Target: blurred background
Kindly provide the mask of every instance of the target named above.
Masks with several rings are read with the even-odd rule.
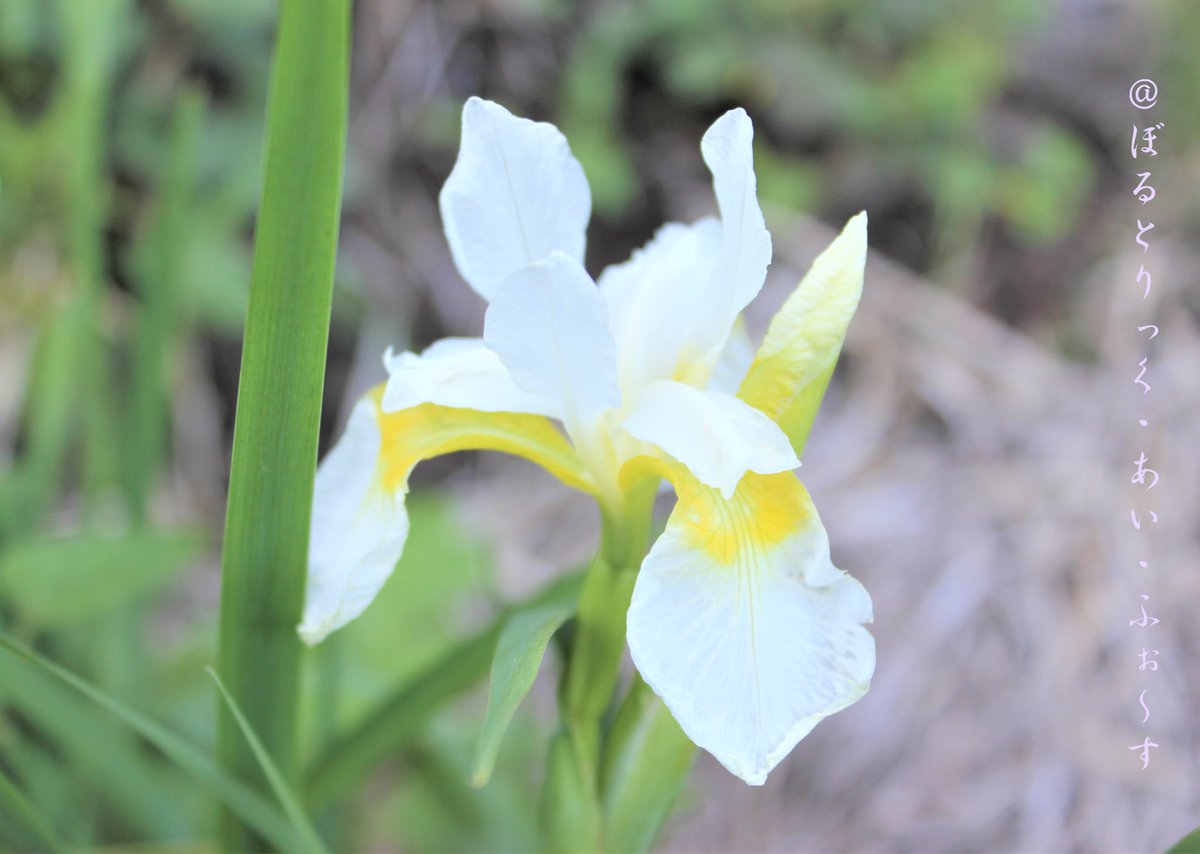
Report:
[[[691,220],[715,209],[698,142],[711,120],[738,104],[754,118],[757,183],[776,251],[768,282],[746,321],[757,332],[849,215],[869,211],[871,255],[862,305],[805,455],[803,473],[829,531],[836,562],[862,580],[875,598],[878,671],[870,694],[807,737],[761,790],[746,787],[703,754],[661,847],[681,851],[904,850],[1159,850],[1200,822],[1198,692],[1200,349],[1200,10],[1190,1],[1111,0],[633,2],[358,0],[355,17],[347,177],[322,434],[326,450],[356,397],[383,377],[380,352],[480,332],[484,305],[456,274],[441,231],[436,196],[455,159],[462,101],[475,93],[561,127],[588,175],[595,203],[586,259],[593,275],[646,241],[664,220]],[[214,661],[220,539],[257,195],[274,6],[269,0],[5,0],[0,5],[0,619],[6,629],[203,744],[210,742],[216,701],[202,667]],[[308,732],[314,743],[359,717],[497,610],[590,556],[598,533],[592,504],[521,461],[460,453],[424,464],[414,476],[412,536],[399,570],[368,614],[311,657]],[[465,782],[486,696],[475,689],[423,728],[324,824],[341,846],[383,851],[529,849],[545,740],[555,717],[551,666],[515,723],[491,785],[476,793]],[[206,800],[129,734],[50,682],[0,669],[0,763],[81,846],[168,839],[186,846]],[[1130,128],[1147,117],[1162,123],[1156,159],[1129,159]],[[1128,104],[1129,84],[1144,76],[1158,82],[1159,105],[1143,114]],[[1130,481],[1141,451],[1162,479],[1149,493]],[[1158,196],[1145,208],[1132,192],[1145,168]],[[1148,254],[1135,244],[1137,218],[1156,222]],[[1156,627],[1134,627],[1144,593]],[[1142,648],[1157,650],[1158,671],[1139,670]],[[1129,747],[1153,739],[1148,770]],[[1154,271],[1149,296],[1135,280],[1141,263]],[[1132,383],[1145,356],[1150,393]]]

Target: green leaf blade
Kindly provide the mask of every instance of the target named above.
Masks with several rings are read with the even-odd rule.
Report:
[[[0,588],[31,624],[44,628],[60,628],[113,609],[147,594],[170,579],[201,552],[205,541],[196,531],[138,531],[119,537],[92,535],[31,539],[15,543],[0,555]]]
[[[281,0],[269,91],[262,195],[256,227],[250,294],[239,383],[223,553],[218,669],[286,781],[297,781],[300,769],[298,725],[302,647],[295,630],[300,620],[307,569],[307,549],[340,213],[347,114],[350,31],[350,0]],[[231,713],[222,705],[218,727],[218,754],[225,769],[264,792],[271,788]],[[260,843],[244,828],[229,820],[223,827],[222,847],[235,850],[259,847]]]
[[[291,850],[302,846],[289,822],[252,788],[222,771],[209,757],[158,722],[132,709],[73,673],[0,632],[0,648],[60,681],[111,713],[151,744],[226,807],[280,850]]]
[[[39,815],[34,807],[0,767],[0,841],[19,850],[36,850],[59,851],[63,848],[46,821]]]
[[[221,696],[237,723],[252,750],[282,807],[305,845],[305,851],[324,853],[326,849],[301,807],[299,802],[267,752],[239,706],[213,668],[205,668],[213,680]]]
[[[532,687],[551,637],[571,616],[574,609],[561,603],[515,613],[506,623],[497,642],[492,666],[488,706],[475,757],[472,784],[478,787],[485,785],[491,776],[503,737],[520,704]]]
[[[487,675],[503,625],[515,609],[509,609],[482,631],[458,644],[415,677],[398,686],[350,729],[330,741],[307,773],[306,799],[310,809],[320,808],[336,800],[363,780],[374,767],[411,746],[439,709],[471,688]],[[576,572],[555,580],[522,607],[528,608],[559,603],[572,609],[578,601],[583,582],[583,573]]]
[[[637,677],[617,715],[605,746],[601,767],[600,783],[606,846],[613,851],[641,852],[649,850],[669,815],[673,805],[689,776],[696,750],[663,703],[641,679]]]
[[[1200,828],[1186,835],[1168,850],[1167,854],[1197,854],[1200,850]]]

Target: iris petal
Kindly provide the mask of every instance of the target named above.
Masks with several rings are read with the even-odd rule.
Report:
[[[819,721],[853,703],[867,692],[875,663],[874,640],[861,624],[872,621],[871,599],[860,583],[832,565],[826,533],[803,485],[790,473],[745,476],[731,500],[704,486],[676,465],[660,469],[674,480],[680,498],[664,532],[641,565],[627,619],[627,637],[633,660],[644,679],[662,698],[688,736],[732,772],[754,786],[764,783],[767,775]]]
[[[382,407],[385,412],[391,412],[427,403],[456,408],[466,408],[489,412],[519,412],[549,415],[553,412],[543,401],[519,389],[513,382],[499,357],[485,345],[481,338],[447,338],[438,341],[419,354],[409,352],[394,354],[389,350],[384,359],[390,376],[382,400]]]
[[[316,643],[363,612],[387,580],[401,554],[408,531],[408,519],[404,506],[410,473],[419,461],[455,451],[474,449],[503,451],[532,460],[570,486],[593,492],[594,486],[568,442],[548,419],[534,414],[487,412],[425,404],[386,414],[380,407],[383,389],[379,386],[355,405],[344,435],[318,468],[310,533],[308,580],[304,613],[299,632],[306,643]]]
[[[458,159],[439,197],[444,228],[454,261],[469,285],[488,300],[502,281],[522,266],[541,260],[555,249],[582,263],[585,245],[585,231],[591,208],[590,190],[581,166],[571,153],[564,137],[553,125],[516,117],[496,103],[472,97],[464,106],[462,137]]]
[[[516,386],[544,402],[548,410],[562,421],[574,438],[590,427],[604,410],[620,405],[621,397],[617,387],[615,346],[608,325],[604,302],[591,278],[576,261],[557,251],[540,262],[525,267],[506,279],[497,291],[485,317],[484,342],[500,357]]]
[[[730,498],[745,472],[775,473],[793,469],[800,464],[785,435],[770,418],[732,395],[716,391],[699,389],[674,381],[659,381],[644,387],[621,426],[637,439],[654,444],[685,466],[704,484],[717,488],[725,498]]]
[[[771,257],[771,239],[757,201],[752,149],[753,127],[745,111],[738,108],[723,115],[706,132],[700,148],[711,173],[721,219],[705,218],[691,225],[667,224],[627,262],[606,269],[599,279],[609,309],[614,337],[617,341],[622,392],[631,396],[640,386],[656,380],[671,379],[702,387],[707,385],[741,311],[761,289]]]

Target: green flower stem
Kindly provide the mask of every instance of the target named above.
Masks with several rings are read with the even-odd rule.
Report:
[[[350,0],[281,0],[269,95],[263,189],[256,234],[250,297],[240,378],[223,557],[218,671],[289,786],[298,783],[297,717],[302,647],[296,633],[304,596],[308,539],[341,196],[346,125],[350,23]],[[270,788],[231,714],[221,708],[218,732],[218,755],[225,768],[267,793]],[[264,844],[226,814],[220,843],[225,850],[249,850]]]
[[[568,722],[586,749],[583,757],[592,771],[599,756],[598,724],[612,702],[625,649],[625,619],[638,569],[646,553],[657,481],[647,481],[625,495],[625,499],[619,507],[602,506],[602,535],[600,553],[588,570],[577,613],[576,636],[566,677],[564,704]]]
[[[653,478],[624,494],[618,505],[602,504],[602,532],[600,553],[588,569],[576,616],[575,634],[559,698],[565,727],[552,743],[542,811],[542,831],[546,847],[554,850],[603,848],[603,831],[599,806],[599,776],[603,742],[602,721],[614,701],[625,651],[625,620],[638,570],[646,552],[658,480]]]
[[[545,851],[560,852],[600,851],[605,849],[599,800],[594,779],[581,767],[579,753],[571,731],[563,729],[552,738],[547,756],[547,768],[539,814],[540,847]]]
[[[697,749],[684,733],[665,706],[639,675],[634,680],[606,736],[600,771],[600,797],[606,846],[613,851],[640,852],[649,850],[668,817],[677,797],[687,780]]]

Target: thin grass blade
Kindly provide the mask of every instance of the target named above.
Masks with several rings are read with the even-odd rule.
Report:
[[[306,796],[311,810],[323,807],[354,788],[379,764],[412,744],[440,708],[481,681],[487,674],[503,626],[516,609],[508,609],[483,631],[458,644],[415,678],[398,687],[358,724],[328,744],[307,774]],[[573,610],[582,588],[583,573],[575,572],[554,581],[521,607],[525,609],[560,604]]]
[[[294,829],[284,816],[252,788],[222,771],[212,759],[161,724],[122,703],[73,673],[0,632],[0,647],[68,685],[118,718],[162,752],[165,756],[247,824],[281,850],[292,850],[303,846]]]
[[[255,755],[276,796],[288,817],[305,843],[305,850],[315,852],[324,852],[326,849],[289,786],[282,776],[238,705],[216,672],[211,668],[205,668],[208,672]]]
[[[0,841],[19,850],[35,850],[60,851],[63,847],[50,828],[26,797],[5,774],[0,766]]]

